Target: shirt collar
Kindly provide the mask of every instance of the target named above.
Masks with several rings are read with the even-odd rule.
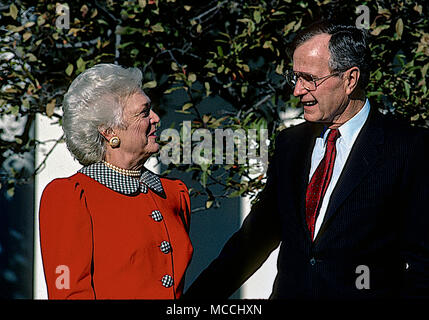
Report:
[[[136,194],[140,192],[147,193],[147,187],[158,193],[163,194],[164,190],[160,178],[155,174],[145,168],[142,172],[140,178],[135,178],[121,174],[110,168],[100,162],[98,162],[81,168],[78,172],[86,175],[107,187],[108,188],[122,194],[129,195]]]
[[[353,117],[339,127],[338,129],[341,135],[341,137],[345,144],[349,147],[351,147],[364,124],[368,117],[370,109],[370,104],[367,98],[365,103],[361,110]],[[323,137],[325,143],[327,138],[329,130],[325,130]]]

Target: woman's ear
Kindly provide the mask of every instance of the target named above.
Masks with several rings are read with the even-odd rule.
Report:
[[[106,140],[106,141],[111,148],[118,148],[120,145],[121,140],[119,138],[112,128],[110,128],[106,129],[102,128],[104,127],[99,127],[98,129],[100,133]]]
[[[115,136],[115,134],[112,128],[107,128],[103,126],[99,126],[98,129],[99,133],[108,141],[110,141],[111,138]]]
[[[356,88],[358,84],[360,76],[360,71],[358,67],[353,67],[351,68],[345,72],[343,76],[345,80],[345,91],[347,95],[351,95]]]

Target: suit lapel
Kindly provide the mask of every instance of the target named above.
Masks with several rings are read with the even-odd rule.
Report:
[[[330,221],[335,217],[337,210],[341,205],[365,177],[380,157],[379,149],[379,145],[383,143],[384,139],[384,134],[380,124],[379,116],[375,111],[370,113],[369,117],[358,136],[351,151],[337,183],[332,193],[322,225],[315,240],[316,242],[329,225]]]

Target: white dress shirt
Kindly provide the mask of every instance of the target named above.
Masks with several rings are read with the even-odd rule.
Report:
[[[315,238],[322,224],[331,195],[340,176],[357,136],[362,128],[368,117],[370,106],[368,99],[367,99],[362,109],[352,118],[340,126],[338,129],[341,135],[336,142],[336,156],[331,179],[327,189],[318,215],[316,221],[314,235]],[[322,137],[317,138],[315,144],[312,155],[309,179],[310,180],[320,162],[323,158],[325,153],[327,137],[330,129],[326,129]]]

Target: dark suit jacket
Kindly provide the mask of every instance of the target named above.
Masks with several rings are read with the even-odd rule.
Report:
[[[278,271],[273,287],[271,298],[344,298],[348,299],[403,296],[412,297],[428,296],[429,286],[429,190],[429,147],[428,130],[409,127],[372,111],[357,138],[331,197],[324,220],[315,240],[311,240],[305,219],[305,197],[314,144],[322,129],[320,125],[307,122],[282,131],[276,141],[276,151],[269,165],[267,183],[258,200],[238,231],[229,239],[219,255],[191,286],[184,298],[227,298],[241,286],[262,264],[273,250],[280,245],[277,267]],[[355,282],[362,272],[356,269],[360,264],[369,268],[369,289],[358,289]]]

